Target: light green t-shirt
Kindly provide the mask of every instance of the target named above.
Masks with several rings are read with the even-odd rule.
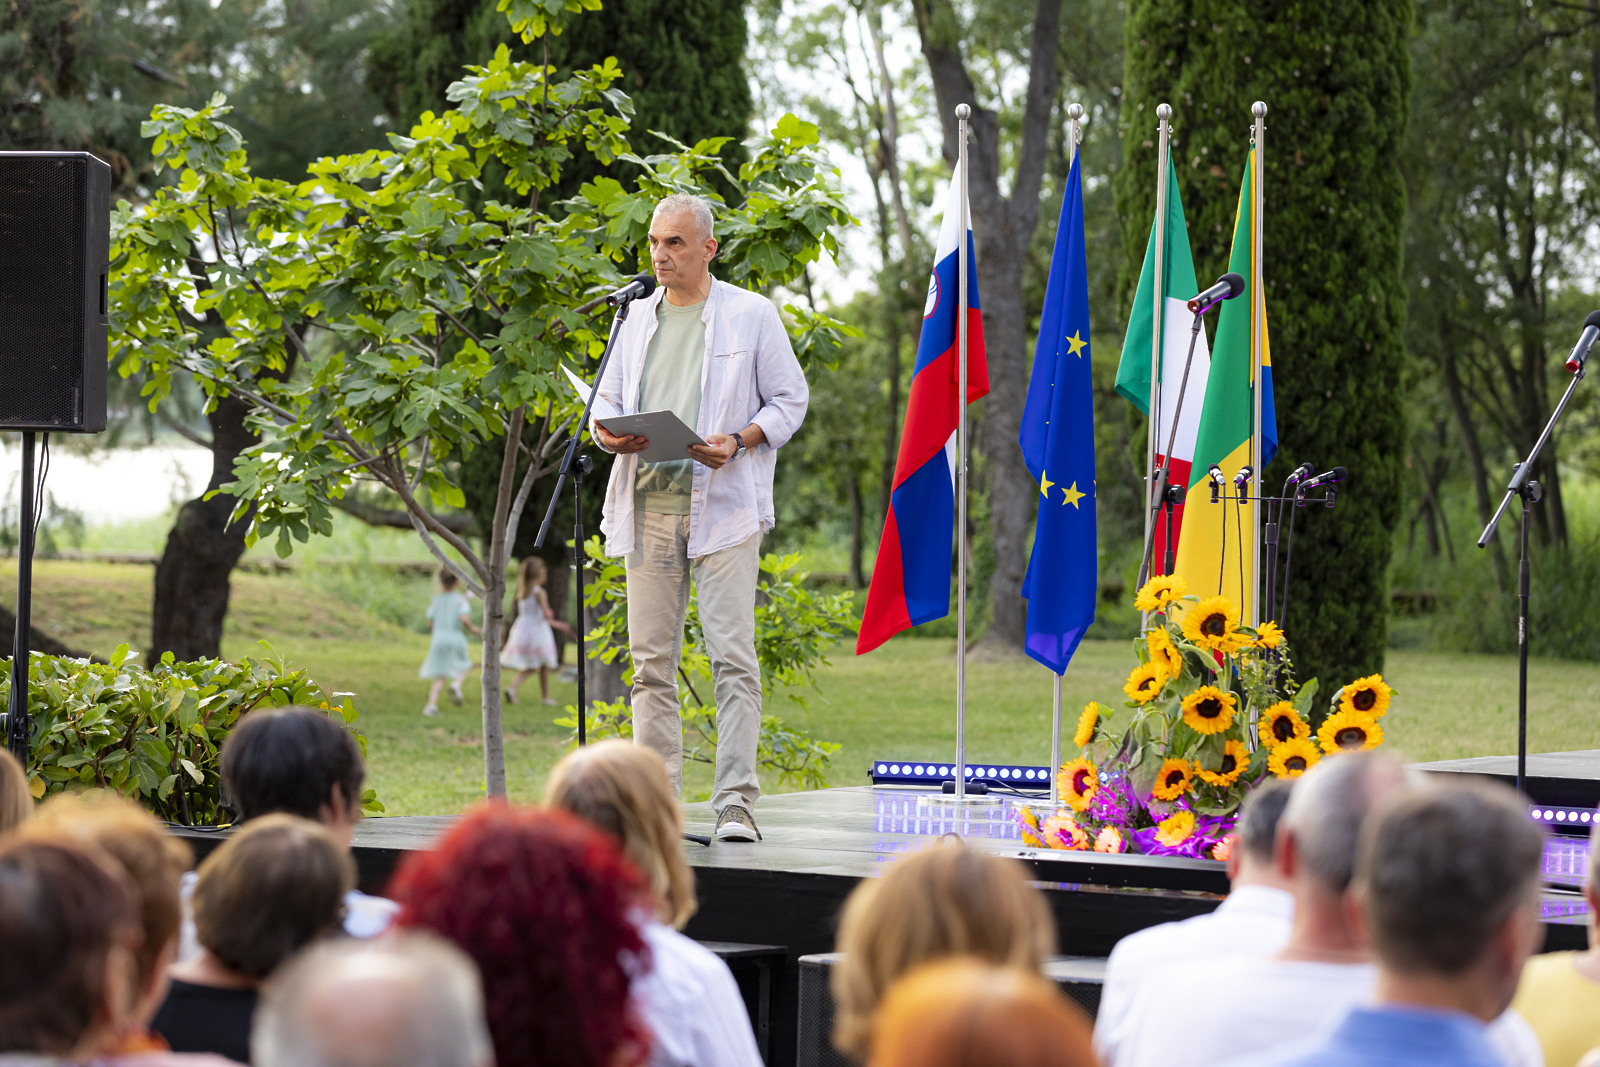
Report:
[[[695,429],[700,411],[705,342],[705,325],[702,318],[706,301],[679,307],[662,298],[657,307],[657,327],[644,363],[638,411],[672,410],[687,426]],[[635,507],[646,512],[674,515],[689,514],[694,460],[686,459],[639,464],[635,487]]]

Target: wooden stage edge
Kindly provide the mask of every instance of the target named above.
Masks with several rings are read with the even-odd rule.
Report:
[[[887,862],[944,834],[957,833],[973,847],[1022,861],[1046,896],[1058,930],[1060,954],[1103,958],[1123,936],[1152,925],[1214,910],[1229,887],[1223,865],[1213,861],[1030,849],[1024,846],[1007,800],[961,805],[924,789],[852,787],[764,796],[754,811],[765,839],[759,843],[686,844],[701,906],[684,931],[700,941],[780,947],[788,964],[771,976],[771,1065],[794,1063],[800,956],[833,951],[837,918],[845,898],[861,879],[879,873]],[[1551,835],[1546,850],[1542,912],[1546,951],[1586,947],[1587,910],[1579,890],[1587,865],[1587,838]],[[363,890],[380,894],[406,853],[427,848],[454,822],[452,815],[367,818],[355,830],[353,849]],[[1530,793],[1537,803],[1594,806],[1600,801],[1600,750],[1530,756]],[[1505,775],[1507,756],[1418,765],[1429,772]],[[690,833],[711,835],[716,817],[707,802],[684,808]],[[226,832],[177,829],[203,856]]]

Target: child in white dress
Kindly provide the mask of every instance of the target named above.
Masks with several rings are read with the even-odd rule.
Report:
[[[482,632],[471,620],[470,602],[466,595],[456,591],[457,575],[442,567],[438,574],[440,591],[433,599],[427,612],[431,633],[429,652],[419,672],[419,677],[434,680],[422,714],[430,717],[438,714],[437,701],[448,679],[453,702],[459,705],[463,703],[462,682],[473,666],[463,628],[477,634]]]
[[[518,675],[504,693],[508,703],[517,703],[517,691],[533,673],[538,672],[543,701],[547,706],[556,704],[549,694],[549,669],[559,665],[552,626],[558,627],[570,636],[575,636],[570,626],[552,615],[544,586],[547,576],[546,565],[537,556],[524,559],[519,569],[517,592],[517,616],[509,631],[501,659],[502,668],[516,670]]]

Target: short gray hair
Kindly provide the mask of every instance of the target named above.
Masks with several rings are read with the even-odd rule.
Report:
[[[1382,799],[1398,790],[1419,785],[1421,780],[1390,755],[1365,752],[1327,756],[1297,781],[1281,820],[1285,831],[1294,836],[1299,867],[1332,894],[1343,894],[1353,880],[1359,837],[1367,817]]]
[[[709,204],[704,198],[693,194],[673,193],[662,199],[655,207],[652,218],[665,214],[680,212],[688,212],[694,217],[697,236],[701,241],[714,237],[714,216]]]
[[[295,957],[269,982],[257,1014],[251,1046],[252,1062],[259,1067],[489,1067],[495,1059],[485,1019],[482,989],[476,966],[460,949],[430,934],[408,931],[376,941],[343,940],[323,943]]]
[[[1276,832],[1293,790],[1295,779],[1277,779],[1268,782],[1252,791],[1244,803],[1236,829],[1239,847],[1254,859],[1263,862],[1270,862],[1274,856]]]
[[[1401,974],[1457,975],[1475,965],[1514,910],[1533,901],[1540,884],[1544,836],[1530,819],[1525,802],[1506,786],[1465,781],[1395,798],[1370,820],[1361,840],[1358,873],[1375,950],[1385,968]]]

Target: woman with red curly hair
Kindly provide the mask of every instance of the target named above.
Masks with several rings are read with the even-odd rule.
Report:
[[[412,853],[397,872],[389,894],[402,905],[398,925],[429,929],[456,944],[478,963],[497,1067],[634,1067],[648,1059],[649,1037],[630,996],[634,975],[647,969],[646,947],[630,917],[649,900],[643,879],[609,837],[568,813],[522,809],[491,802],[463,816],[432,852]]]

